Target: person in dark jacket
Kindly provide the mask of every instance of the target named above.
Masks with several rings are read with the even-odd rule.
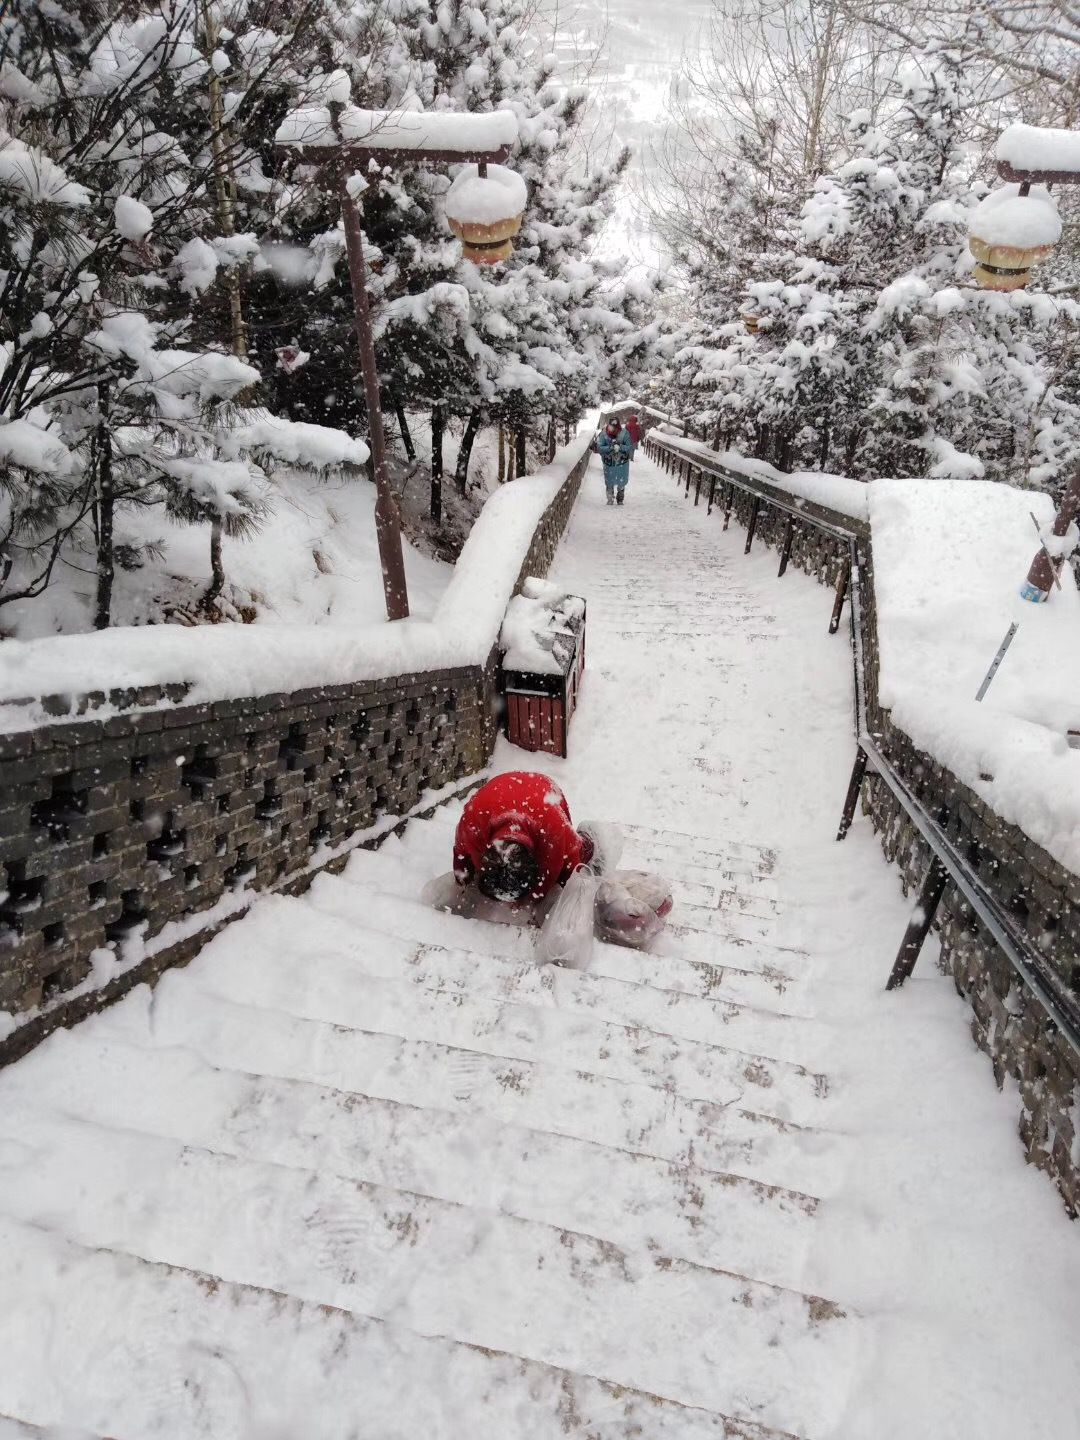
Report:
[[[615,417],[607,425],[596,442],[602,463],[608,505],[624,503],[625,488],[629,479],[629,468],[632,451],[632,444],[629,434]]]
[[[507,905],[520,905],[541,900],[556,887],[565,883],[578,866],[589,863],[593,855],[593,842],[574,828],[566,798],[557,784],[542,774],[516,771],[504,773],[489,781],[468,799],[457,827],[454,848],[454,876],[459,886],[475,885],[482,895]]]

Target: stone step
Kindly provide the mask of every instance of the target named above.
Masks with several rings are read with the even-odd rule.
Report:
[[[318,1020],[478,1050],[508,1059],[555,1059],[561,1067],[666,1086],[689,1098],[726,1104],[734,1101],[780,1119],[811,1125],[821,1120],[821,1102],[828,1089],[826,1077],[801,1063],[730,1045],[672,1036],[659,1028],[610,1021],[562,1004],[554,986],[529,1000],[463,993],[457,989],[422,987],[405,973],[421,949],[410,942],[358,931],[317,913],[309,901],[274,896],[256,904],[239,934],[225,932],[204,955],[208,960],[187,972],[202,992]],[[291,936],[287,948],[279,943],[282,932]]]
[[[526,1355],[416,1333],[398,1318],[391,1322],[221,1275],[73,1243],[44,1229],[0,1219],[0,1291],[33,1282],[32,1305],[54,1321],[47,1351],[35,1327],[10,1306],[0,1307],[0,1411],[26,1417],[31,1426],[94,1425],[118,1437],[159,1435],[174,1440],[229,1440],[243,1436],[303,1436],[305,1440],[341,1440],[360,1415],[370,1436],[443,1435],[481,1440],[550,1440],[555,1426],[574,1440],[621,1440],[636,1433],[658,1440],[797,1440],[798,1428],[771,1425],[764,1415],[750,1415],[746,1396],[731,1416]],[[798,1417],[802,1407],[778,1393],[767,1408]],[[101,1305],[102,1296],[124,1295],[124,1305]]]
[[[646,952],[637,953],[620,947],[596,945],[589,973],[614,973],[619,967],[648,965],[655,957],[671,963],[666,970],[684,969],[690,993],[698,993],[701,978],[692,979],[692,966],[707,967],[710,985],[721,968],[733,984],[738,973],[764,976],[766,986],[780,993],[794,986],[808,968],[805,952],[773,944],[766,936],[749,933],[743,923],[704,930],[699,924],[697,909],[678,906],[666,926]],[[390,933],[402,933],[412,925],[418,938],[437,940],[450,934],[479,953],[524,954],[535,947],[535,929],[446,916],[431,911],[418,900],[425,883],[440,872],[436,866],[415,873],[398,854],[374,854],[353,860],[338,879],[364,892],[371,906],[372,922]],[[748,997],[756,988],[749,978],[745,983]],[[687,920],[692,914],[694,925],[679,921],[685,909]]]
[[[800,1064],[821,1053],[829,1032],[811,1020],[783,1011],[781,998],[770,992],[774,1005],[753,1005],[659,988],[649,982],[539,964],[535,952],[513,960],[424,942],[402,961],[397,955],[398,940],[385,968],[371,960],[365,925],[369,909],[366,899],[353,888],[331,878],[311,890],[310,901],[321,914],[336,923],[336,937],[328,927],[317,939],[355,949],[366,972],[407,977],[420,987],[482,998],[546,1005],[552,1003],[565,1010],[586,1012],[616,1024],[647,1027],[679,1038],[726,1044],[771,1058],[796,1059]]]
[[[632,1251],[662,1252],[690,1263],[743,1273],[788,1289],[801,1287],[817,1201],[809,1195],[703,1168],[695,1163],[675,1164],[621,1147],[623,1124],[603,1144],[498,1120],[478,1107],[419,1106],[299,1080],[217,1069],[175,1048],[143,1048],[114,1039],[106,1050],[84,1045],[67,1050],[65,1091],[41,1095],[35,1083],[4,1092],[13,1102],[0,1117],[0,1145],[47,1144],[50,1134],[63,1142],[63,1124],[131,1132],[221,1154],[410,1192],[572,1230]]]
[[[858,1343],[851,1323],[829,1300],[763,1284],[757,1279],[676,1259],[663,1251],[632,1251],[572,1230],[451,1203],[397,1189],[225,1156],[168,1140],[66,1121],[46,1126],[38,1114],[23,1136],[25,1162],[6,1171],[0,1214],[24,1227],[47,1215],[49,1235],[95,1251],[109,1250],[151,1263],[172,1265],[392,1323],[415,1333],[510,1353],[547,1365],[573,1369],[690,1405],[791,1430],[820,1430],[831,1420],[848,1383]],[[706,1317],[738,1314],[738,1324],[711,1328]],[[5,1121],[5,1146],[18,1145],[13,1126]]]
[[[838,1181],[842,1159],[835,1137],[822,1131],[781,1121],[750,1109],[750,1086],[746,1102],[708,1103],[679,1096],[665,1083],[627,1081],[568,1067],[557,1054],[537,1060],[508,1059],[471,1049],[307,1019],[202,993],[179,976],[167,974],[152,993],[144,991],[72,1032],[54,1037],[51,1047],[87,1045],[90,1061],[74,1059],[82,1073],[92,1073],[114,1043],[170,1047],[219,1070],[304,1081],[364,1097],[487,1117],[494,1121],[616,1148],[678,1167],[697,1166],[705,1170],[812,1195],[832,1194]],[[37,1088],[36,1066],[28,1083]]]

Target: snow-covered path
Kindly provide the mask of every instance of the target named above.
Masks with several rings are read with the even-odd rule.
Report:
[[[881,992],[907,909],[863,821],[841,848],[832,839],[851,755],[848,646],[826,632],[831,596],[795,572],[778,582],[771,552],[742,557],[743,536],[686,504],[667,477],[640,458],[624,511],[606,509],[599,475],[590,473],[554,574],[589,599],[588,674],[567,760],[536,761],[563,783],[576,817],[620,820],[628,830],[627,863],[657,868],[676,882],[676,920],[653,956],[598,946],[588,974],[538,969],[528,933],[437,915],[415,900],[422,882],[448,867],[455,813],[444,811],[297,898],[266,898],[188,967],[41,1048],[0,1076],[0,1416],[0,1440],[61,1423],[120,1440],[345,1440],[461,1440],[845,1438],[849,1440],[1047,1440],[1080,1431],[1076,1238],[1049,1185],[1022,1163],[1012,1113],[968,1038],[964,1007],[927,958],[900,996]],[[535,763],[500,744],[497,768]]]

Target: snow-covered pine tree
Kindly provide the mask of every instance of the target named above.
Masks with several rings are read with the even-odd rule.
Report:
[[[98,577],[96,623],[107,623],[114,564],[140,562],[137,550],[115,545],[114,520],[117,507],[148,494],[143,470],[131,471],[116,437],[146,419],[146,394],[166,384],[166,371],[205,361],[199,352],[175,348],[185,321],[172,324],[165,353],[155,357],[157,329],[139,357],[101,340],[105,323],[160,311],[174,265],[184,286],[186,245],[205,215],[198,201],[203,182],[167,124],[204,73],[187,7],[159,6],[116,19],[106,7],[22,7],[7,16],[3,129],[0,139],[0,226],[12,261],[4,273],[1,299],[9,325],[0,390],[0,414],[21,438],[22,460],[29,458],[28,427],[47,433],[48,445],[33,465],[18,463],[6,472],[5,543],[12,553],[11,572],[0,602],[10,604],[40,595],[69,550],[94,553]],[[243,366],[248,384],[257,375]]]
[[[518,115],[522,138],[510,163],[531,189],[525,222],[514,259],[505,267],[479,272],[465,261],[445,222],[442,204],[453,174],[402,166],[365,176],[364,225],[375,263],[371,281],[386,409],[438,408],[438,422],[455,413],[466,423],[458,471],[464,481],[471,443],[481,423],[502,422],[518,432],[536,424],[546,437],[552,413],[564,420],[597,394],[603,357],[646,343],[626,314],[637,302],[590,261],[589,252],[610,205],[624,158],[599,167],[576,169],[575,143],[585,97],[554,82],[552,60],[529,38],[530,8],[523,0],[449,0],[443,4],[357,5],[350,13],[352,41],[367,60],[362,74],[352,68],[340,47],[332,51],[354,101],[375,107],[468,110],[511,109]],[[301,333],[287,337],[312,356],[296,387],[307,413],[315,413],[321,390],[339,393],[341,373],[355,373],[348,328],[349,300],[333,198],[329,208],[294,220],[294,233],[320,261],[309,265],[313,288]],[[308,93],[327,81],[326,73],[312,77]]]
[[[259,372],[246,362],[241,297],[232,279],[258,248],[228,212],[234,167],[254,164],[254,141],[228,117],[276,95],[285,106],[280,72],[288,46],[264,32],[248,48],[264,57],[240,96],[231,99],[208,84],[230,68],[206,26],[207,7],[165,3],[116,18],[110,7],[30,7],[10,13],[5,31],[3,136],[0,140],[0,225],[12,263],[0,279],[10,330],[0,382],[4,546],[12,559],[0,602],[14,605],[40,595],[60,568],[97,571],[94,623],[108,624],[115,566],[138,567],[152,548],[145,523],[126,528],[125,511],[151,508],[208,525],[213,591],[223,584],[220,535],[249,530],[267,503],[267,477],[254,455],[267,451],[265,415],[251,409]],[[346,437],[307,436],[322,465],[364,456]],[[297,440],[274,431],[277,452],[295,462]]]

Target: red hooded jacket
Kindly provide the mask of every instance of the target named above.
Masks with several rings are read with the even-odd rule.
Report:
[[[542,774],[530,772],[507,772],[488,782],[467,801],[456,831],[454,851],[454,874],[460,884],[467,884],[479,870],[484,852],[496,839],[522,843],[535,855],[542,876],[531,897],[538,900],[567,879],[576,867],[591,857],[591,847],[573,828],[567,802],[559,786]]]
[[[626,423],[626,428],[630,435],[632,441],[635,446],[640,442],[641,436],[641,427],[637,416],[631,416]]]

